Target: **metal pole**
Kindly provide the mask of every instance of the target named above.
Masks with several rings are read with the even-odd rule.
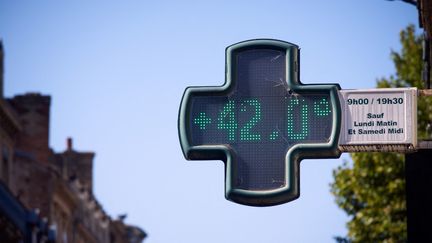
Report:
[[[419,149],[417,152],[405,155],[406,190],[407,222],[408,238],[408,242],[432,242],[432,235],[430,232],[430,224],[432,216],[432,195],[431,191],[432,185],[432,149]]]

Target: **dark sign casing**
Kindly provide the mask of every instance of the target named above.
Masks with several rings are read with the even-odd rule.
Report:
[[[338,97],[339,86],[335,84],[303,85],[299,80],[299,50],[296,45],[278,40],[260,39],[238,43],[226,48],[226,81],[223,86],[209,87],[190,87],[186,89],[181,103],[178,123],[180,141],[186,160],[223,160],[225,164],[225,190],[226,198],[238,203],[255,206],[269,206],[283,203],[299,198],[299,163],[302,159],[315,158],[336,158],[340,156],[338,146],[341,112]]]

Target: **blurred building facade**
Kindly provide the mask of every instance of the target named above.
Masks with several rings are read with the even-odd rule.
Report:
[[[68,138],[66,151],[59,153],[54,152],[49,146],[50,111],[51,97],[37,93],[30,93],[9,98],[5,98],[3,94],[4,76],[4,53],[2,43],[0,42],[0,186],[0,242],[36,242],[111,243],[135,243],[142,242],[147,234],[140,228],[125,224],[122,218],[114,220],[105,212],[93,193],[93,159],[95,155],[93,152],[79,152],[73,149],[72,139]]]

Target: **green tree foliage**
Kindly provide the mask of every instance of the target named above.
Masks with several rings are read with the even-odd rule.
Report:
[[[405,174],[404,155],[395,153],[352,153],[352,163],[345,162],[343,166],[338,167],[333,173],[335,181],[332,185],[332,192],[335,196],[337,204],[350,216],[350,220],[347,224],[349,235],[345,238],[337,237],[336,240],[342,242],[407,242],[407,230],[405,184]],[[403,49],[399,52],[392,51],[391,56],[396,68],[396,75],[388,78],[382,78],[377,81],[378,88],[401,87],[408,87],[413,86],[422,88],[421,76],[422,64],[422,38],[416,35],[414,26],[410,25],[400,33],[400,39]],[[432,102],[428,100],[419,100],[418,105],[418,115],[419,137],[426,137],[426,125],[432,120]]]

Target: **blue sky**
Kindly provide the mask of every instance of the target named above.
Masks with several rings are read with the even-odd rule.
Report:
[[[224,164],[219,161],[186,161],[181,152],[177,132],[178,109],[183,91],[187,86],[220,85],[224,82],[225,48],[234,43],[253,38],[271,38],[285,40],[299,45],[301,49],[301,80],[305,83],[338,83],[345,89],[374,87],[376,79],[394,73],[389,50],[399,50],[399,31],[411,23],[418,25],[417,9],[405,3],[380,0],[346,1],[339,0],[319,1],[268,1],[73,1],[68,2],[48,1],[0,1],[0,33],[6,52],[5,75],[5,95],[10,96],[27,92],[39,92],[52,95],[50,142],[55,151],[64,151],[66,137],[73,136],[76,150],[97,152],[94,167],[94,190],[97,198],[110,215],[129,214],[126,222],[140,226],[149,233],[148,243],[249,242],[333,242],[333,236],[346,234],[345,222],[349,219],[335,204],[329,185],[332,181],[332,171],[350,157],[346,153],[340,159],[322,160],[306,160],[301,163],[301,194],[298,200],[280,206],[261,208],[238,205],[224,199]]]

